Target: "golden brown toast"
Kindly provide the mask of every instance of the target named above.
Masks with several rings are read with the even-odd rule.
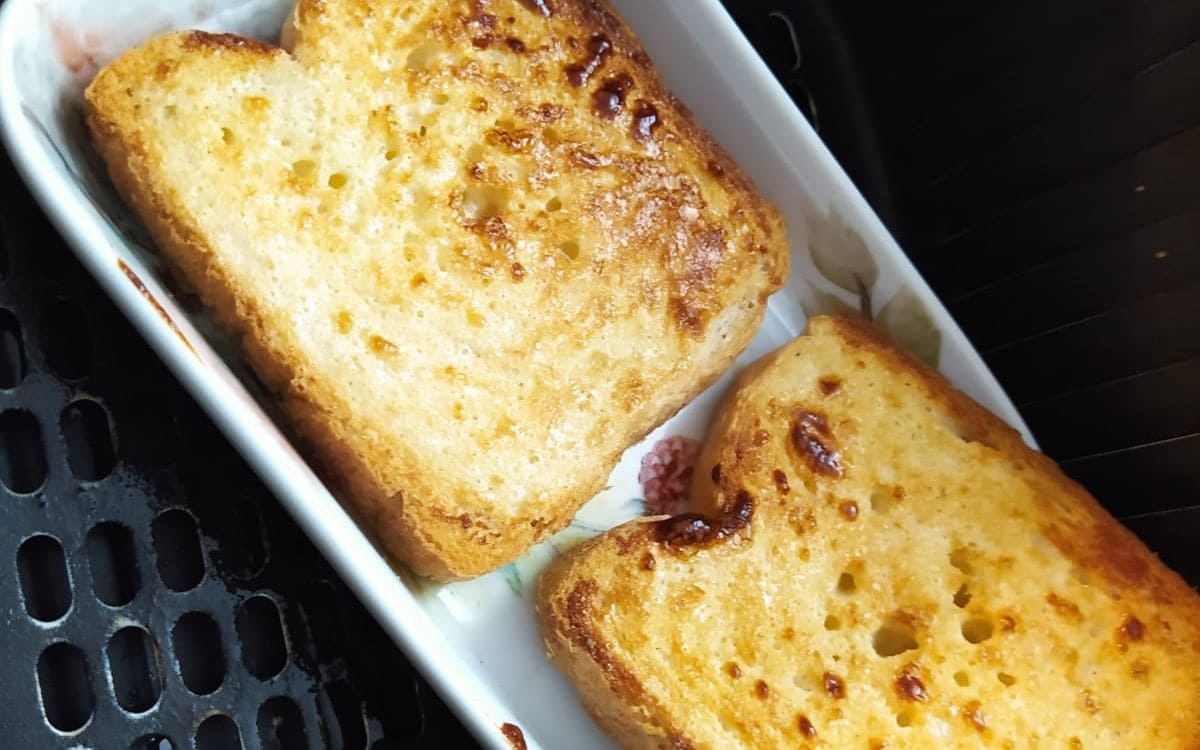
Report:
[[[187,32],[156,38],[105,67],[86,91],[88,124],[118,190],[139,214],[173,266],[242,341],[249,361],[280,398],[312,452],[368,528],[417,572],[445,579],[477,575],[503,564],[565,524],[601,487],[622,452],[712,382],[750,341],[789,266],[782,218],[664,88],[631,31],[599,0],[302,0],[283,32],[283,48],[231,35]]]
[[[865,323],[816,317],[805,335],[745,371],[722,409],[697,465],[693,489],[702,514],[635,521],[588,541],[548,568],[540,584],[539,609],[546,646],[554,661],[574,680],[589,711],[625,748],[1032,748],[1062,750],[1197,750],[1200,746],[1200,597],[1043,455],[1024,446],[1018,435],[935,373],[896,349]]]

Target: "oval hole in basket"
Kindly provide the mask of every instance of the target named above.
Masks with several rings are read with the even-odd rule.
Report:
[[[22,410],[7,410],[0,414],[0,481],[14,494],[29,494],[41,488],[46,479],[47,468],[44,444],[38,420],[29,412]]]
[[[274,601],[264,595],[256,595],[244,601],[238,609],[236,616],[236,627],[241,644],[243,662],[252,675],[262,680],[268,680],[283,670],[287,660],[287,646],[282,627],[280,612]]]
[[[27,372],[27,365],[20,322],[10,310],[0,307],[0,389],[12,389],[23,381]]]
[[[264,527],[257,504],[247,498],[238,498],[232,501],[219,521],[215,531],[219,541],[219,551],[222,563],[222,568],[244,580],[253,578],[262,572],[268,560],[268,546]]]
[[[195,520],[187,511],[177,508],[164,511],[155,518],[152,524],[152,536],[159,575],[165,585],[172,590],[179,592],[190,590],[200,583],[204,574],[204,562]]]
[[[178,619],[172,630],[172,644],[182,680],[189,691],[197,695],[209,695],[222,685],[225,674],[225,658],[218,626],[208,613],[193,611],[184,614]]]
[[[332,712],[338,726],[328,728],[331,734],[337,732],[340,736],[340,745],[335,740],[332,744],[345,750],[366,750],[367,732],[362,701],[355,693],[348,681],[342,679],[329,684],[325,690]]]
[[[408,676],[388,682],[380,697],[380,714],[384,729],[385,736],[401,741],[418,739],[424,727],[424,715],[418,695],[415,677],[410,674]],[[398,668],[396,674],[407,674]]]
[[[115,607],[123,606],[132,601],[141,586],[132,531],[123,525],[115,522],[103,522],[93,527],[88,533],[85,544],[92,580],[93,592],[102,603]]]
[[[117,631],[109,641],[106,651],[114,696],[119,706],[129,713],[142,713],[153,707],[157,702],[162,690],[162,677],[157,649],[149,633],[140,627],[130,626]]]
[[[328,661],[340,655],[345,637],[345,631],[340,615],[341,610],[334,587],[327,581],[315,580],[307,583],[300,593],[300,607],[307,625],[312,643],[318,658],[323,661]]]
[[[29,246],[37,251],[29,254],[34,271],[44,279],[54,282],[67,278],[74,261],[66,244],[42,211],[35,208],[26,213],[21,221],[25,231],[25,239]]]
[[[72,599],[71,585],[64,551],[58,540],[48,535],[36,535],[25,540],[17,550],[17,568],[26,611],[32,618],[45,622],[52,622],[64,616],[70,608]]]
[[[45,305],[40,315],[44,335],[39,339],[46,361],[54,372],[66,380],[77,380],[86,376],[92,368],[92,346],[88,322],[80,308],[68,301],[59,299]]]
[[[277,696],[268,699],[260,706],[257,718],[257,727],[263,750],[306,750],[308,746],[307,735],[301,713],[295,702],[286,696]]]
[[[89,399],[80,399],[67,406],[60,419],[60,427],[67,448],[69,465],[76,477],[82,481],[97,481],[109,475],[116,464],[116,458],[110,422],[106,409],[99,402]]]
[[[40,654],[37,665],[37,679],[44,716],[53,728],[65,733],[74,732],[85,726],[92,716],[95,702],[85,657],[81,650],[68,642],[60,641],[49,646]]]
[[[221,713],[214,713],[205,718],[197,728],[195,736],[195,750],[242,750],[243,746],[238,726],[229,716]]]

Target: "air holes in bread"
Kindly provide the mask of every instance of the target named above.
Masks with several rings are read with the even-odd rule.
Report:
[[[230,128],[224,127],[221,129],[222,137],[222,141],[227,145],[231,145],[234,143],[235,137],[233,132]]]
[[[1016,683],[1016,679],[1012,674],[1001,672],[996,676],[1000,682],[1007,687],[1010,687]]]
[[[834,631],[841,628],[841,621],[837,616],[830,614],[824,619],[824,628],[828,631]]]
[[[953,678],[956,684],[962,687],[967,687],[970,685],[970,681],[968,673],[960,670],[954,673]]]
[[[841,574],[837,583],[837,588],[838,592],[845,594],[853,593],[857,587],[855,576],[851,572],[847,571]]]
[[[463,211],[467,219],[473,221],[497,216],[501,214],[507,206],[509,199],[509,193],[506,188],[487,185],[469,187],[464,191],[463,200]]]
[[[556,212],[562,210],[562,202],[560,198],[555,196],[548,200],[545,207],[548,212]]]
[[[560,243],[559,248],[563,255],[572,260],[576,260],[580,254],[580,246],[578,242],[574,240],[569,240]]]
[[[973,567],[969,559],[969,551],[965,548],[957,548],[950,553],[949,559],[952,566],[966,575],[972,575],[974,571]]]
[[[990,639],[994,633],[994,625],[990,620],[983,618],[972,618],[965,621],[962,625],[961,631],[964,639],[973,644],[978,644],[986,641]]]
[[[903,493],[899,488],[892,488],[880,487],[873,492],[870,497],[870,506],[873,511],[880,514],[885,514],[891,511]]]
[[[434,104],[438,106],[442,106],[446,104],[450,101],[450,96],[442,92],[438,92],[440,93],[435,94],[432,100]]]
[[[313,160],[306,159],[297,161],[292,164],[292,170],[295,175],[302,179],[309,179],[315,174],[316,168],[316,164]]]
[[[338,190],[344,187],[347,183],[349,178],[345,173],[339,172],[335,172],[330,175],[327,182],[330,188]]]
[[[908,708],[903,710],[896,715],[896,721],[898,726],[904,728],[910,727],[912,725],[915,718],[915,710]]]
[[[914,630],[906,624],[893,620],[887,620],[875,632],[873,638],[873,647],[877,655],[885,658],[895,656],[918,647]]]
[[[962,584],[955,593],[953,599],[955,606],[961,609],[966,607],[969,603],[972,597],[969,591],[967,584]]]
[[[425,71],[435,66],[442,55],[443,51],[439,45],[431,42],[417,47],[411,51],[406,60],[406,64],[409,69],[415,71]]]
[[[387,149],[384,155],[385,160],[390,162],[394,160],[398,157],[399,153],[398,149],[394,147]]]

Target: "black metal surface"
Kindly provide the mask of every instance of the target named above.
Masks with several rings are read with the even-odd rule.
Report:
[[[981,4],[933,0],[918,7],[853,0],[727,0],[738,21],[993,366],[1049,453],[1194,584],[1200,575],[1200,370],[1200,6],[1189,0]],[[96,289],[35,210],[5,162],[0,177],[8,196],[0,205],[0,549],[0,621],[5,629],[0,695],[0,739],[12,748],[94,747],[205,748],[262,748],[471,747],[472,742],[156,359]]]

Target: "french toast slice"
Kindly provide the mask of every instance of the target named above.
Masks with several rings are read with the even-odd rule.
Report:
[[[788,248],[782,219],[666,89],[630,30],[599,0],[301,0],[283,31],[281,47],[231,35],[189,31],[156,38],[105,67],[86,90],[86,121],[118,191],[140,216],[174,269],[242,342],[248,361],[281,402],[315,461],[371,533],[418,573],[441,579],[470,577],[496,568],[563,526],[603,485],[622,452],[712,382],[750,341],[761,322],[767,298],[787,277]]]
[[[548,568],[539,584],[538,605],[547,653],[576,684],[587,710],[627,748],[1039,748],[1063,750],[1195,750],[1200,747],[1200,597],[1049,460],[1023,444],[1018,434],[924,366],[895,348],[866,323],[836,318],[813,318],[806,334],[747,369],[724,404],[697,463],[693,488],[699,514],[634,521],[582,544]]]

